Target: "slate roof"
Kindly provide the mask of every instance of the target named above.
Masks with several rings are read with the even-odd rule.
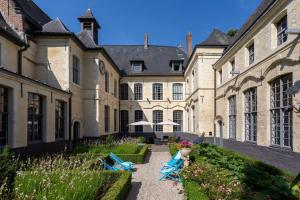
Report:
[[[256,22],[277,0],[262,0],[261,4],[260,4],[254,12],[248,19],[244,25],[240,28],[238,32],[233,39],[227,48],[224,52],[224,54],[230,50],[235,44],[236,43],[241,39],[243,35],[247,33],[247,32]]]
[[[43,26],[42,28],[42,32],[57,33],[68,33],[70,32],[67,28],[59,18],[56,18],[56,19],[49,22],[44,25]]]
[[[228,35],[217,29],[214,29],[207,39],[197,45],[200,46],[228,46],[230,42],[231,38]]]
[[[15,0],[16,2],[20,7],[24,13],[26,17],[36,28],[41,29],[43,25],[51,21],[51,18],[40,8],[31,0]]]
[[[88,48],[95,48],[99,47],[95,42],[92,36],[90,31],[85,30],[81,31],[81,32],[77,34],[78,39]]]
[[[105,45],[103,47],[119,68],[122,73],[122,75],[139,76],[164,75],[168,76],[177,75],[183,75],[183,72],[173,72],[169,62],[172,60],[184,60],[184,67],[187,61],[187,56],[183,49],[179,48],[180,47],[162,46],[150,45],[146,50],[143,45]],[[143,72],[139,73],[133,73],[131,69],[131,61],[143,61],[145,66]]]
[[[17,43],[18,44],[23,45],[25,44],[21,39],[17,33],[7,24],[0,11],[0,31],[3,36],[4,34],[4,36],[12,41]]]

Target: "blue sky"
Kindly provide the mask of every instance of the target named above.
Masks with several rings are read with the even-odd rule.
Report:
[[[191,31],[193,38],[193,44],[199,43],[207,37],[213,28],[218,28],[223,31],[227,31],[231,28],[239,28],[247,19],[259,4],[261,0],[33,0],[52,18],[59,17],[72,32],[80,32],[80,26],[77,18],[84,13],[87,8],[91,8],[102,28],[99,34],[100,44],[143,44],[144,33],[148,31],[150,44],[168,45],[177,46],[181,43],[185,46],[185,39],[187,32]]]

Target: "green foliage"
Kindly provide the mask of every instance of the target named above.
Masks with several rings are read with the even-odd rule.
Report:
[[[115,182],[109,189],[101,199],[102,200],[121,200],[126,199],[128,193],[131,187],[131,173],[127,172],[123,172],[118,181]]]
[[[21,172],[17,177],[15,187],[16,199],[25,200],[34,199],[38,200],[47,199],[51,200],[60,199],[70,200],[74,199],[83,200],[93,200],[97,197],[99,197],[99,191],[105,192],[113,183],[117,181],[119,174],[115,173],[111,173],[95,171],[89,171],[75,170],[69,171],[31,171]]]
[[[226,33],[229,37],[233,37],[237,34],[238,30],[239,29],[230,29],[230,31],[229,29],[227,33]]]
[[[137,138],[138,143],[145,143],[146,140],[145,137],[141,136]]]
[[[7,147],[6,147],[2,150],[0,150],[0,196],[2,196],[5,200],[5,198],[9,199],[11,194],[12,193],[15,179],[17,170],[17,166],[18,162],[14,157],[9,151]]]
[[[105,139],[105,144],[110,147],[113,145],[115,140],[114,141],[114,136],[110,134],[111,135],[108,135]]]
[[[169,147],[169,151],[172,156],[175,155],[175,154],[178,150],[174,144],[169,144],[168,147]]]
[[[169,137],[168,142],[171,143],[175,143],[176,142],[176,138],[174,137]]]
[[[189,200],[209,200],[209,199],[205,193],[203,192],[201,188],[200,188],[198,183],[193,181],[184,181],[183,183],[186,195]]]
[[[117,156],[119,156],[122,160],[127,161],[134,162],[132,163],[139,164],[144,163],[146,157],[148,152],[148,145],[143,145],[139,153],[137,154],[117,154]]]
[[[300,172],[295,179],[293,181],[291,185],[291,187],[293,187],[299,183],[300,183]]]

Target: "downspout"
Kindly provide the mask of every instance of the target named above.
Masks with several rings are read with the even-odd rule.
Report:
[[[25,52],[28,48],[29,47],[27,44],[21,48],[18,52],[18,69],[17,73],[20,75],[22,75],[22,60],[23,52]]]
[[[216,110],[216,69],[214,69],[214,144],[216,144],[216,123],[215,125],[216,113],[217,113]]]

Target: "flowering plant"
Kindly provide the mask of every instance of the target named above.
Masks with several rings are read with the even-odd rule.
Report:
[[[182,141],[181,140],[180,144],[182,148],[190,148],[192,145],[192,143],[186,140]]]

